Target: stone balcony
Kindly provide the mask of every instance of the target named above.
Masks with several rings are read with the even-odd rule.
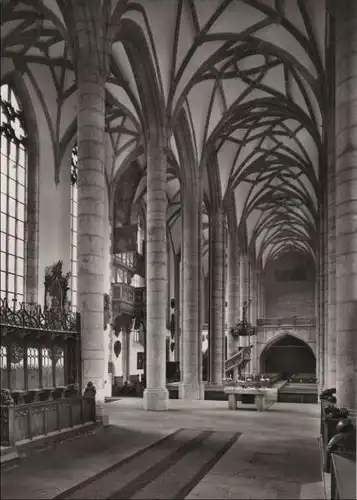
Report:
[[[112,283],[112,300],[115,301],[119,301],[133,306],[135,302],[135,298],[134,287],[131,286],[124,283]]]
[[[310,327],[316,327],[316,319],[313,317],[301,317],[296,316],[292,317],[268,318],[262,318],[257,320],[257,327],[274,327],[287,326]]]
[[[113,263],[117,266],[121,268],[125,269],[138,275],[145,278],[145,257],[137,252],[132,252],[126,252],[115,254],[113,257]]]
[[[113,310],[113,314],[116,315],[120,313],[133,314],[136,309],[145,309],[146,299],[145,288],[136,288],[132,286],[125,283],[112,283],[112,294]]]

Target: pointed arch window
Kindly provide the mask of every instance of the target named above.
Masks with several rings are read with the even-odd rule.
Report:
[[[71,303],[72,311],[77,311],[77,251],[78,235],[77,231],[78,201],[77,173],[78,157],[78,149],[76,144],[72,149],[71,162],[71,205],[70,209],[71,231],[71,253],[70,257],[71,263]]]
[[[27,135],[23,110],[12,88],[4,83],[1,87],[1,168],[0,191],[0,233],[0,291],[1,297],[6,297],[10,303],[15,299],[19,302],[25,301],[26,240],[27,194]]]

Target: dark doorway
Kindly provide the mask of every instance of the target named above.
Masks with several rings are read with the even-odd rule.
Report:
[[[299,373],[316,373],[316,360],[314,354],[308,344],[292,335],[286,334],[275,342],[265,348],[261,356],[260,365],[261,363],[261,372],[266,373],[281,373],[283,379],[287,379],[294,374]]]

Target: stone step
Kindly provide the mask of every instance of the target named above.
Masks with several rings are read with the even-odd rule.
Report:
[[[142,452],[123,461],[58,496],[57,499],[107,499],[142,498],[150,499],[165,498],[183,498],[197,483],[238,438],[239,434],[231,432],[217,432],[210,430],[205,431],[194,429],[181,429]]]
[[[301,488],[300,496],[300,500],[323,500],[325,497],[325,491],[323,481],[318,482],[303,484]]]
[[[4,465],[8,466],[11,462],[12,464],[14,460],[15,462],[19,457],[18,453],[15,447],[8,446],[10,447],[1,446],[1,467],[3,468]]]

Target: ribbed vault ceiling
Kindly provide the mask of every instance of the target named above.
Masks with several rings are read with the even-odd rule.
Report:
[[[325,76],[325,0],[138,0],[134,2],[121,0],[102,0],[103,23],[115,18],[116,25],[121,26],[114,41],[107,85],[107,127],[113,159],[107,162],[108,182],[116,182],[134,161],[141,167],[143,179],[139,182],[135,200],[145,195],[145,164],[143,140],[147,102],[143,98],[143,83],[130,54],[129,45],[138,40],[157,80],[158,99],[174,131],[180,112],[184,111],[194,157],[192,161],[201,169],[207,203],[214,207],[222,199],[228,204],[233,202],[237,225],[244,227],[250,248],[264,261],[285,251],[298,250],[313,255],[315,251],[317,215],[319,164],[322,152],[322,130]],[[55,152],[55,168],[59,169],[66,145],[75,131],[76,85],[72,63],[73,29],[71,0],[2,1],[2,55],[6,72],[16,66],[35,88],[44,109]],[[178,249],[180,237],[180,184],[186,168],[179,153],[176,134],[172,134],[167,155],[169,162],[168,182],[169,222],[174,244]],[[208,235],[207,215],[203,215],[203,231],[206,242]],[[118,24],[118,12],[123,13]]]

